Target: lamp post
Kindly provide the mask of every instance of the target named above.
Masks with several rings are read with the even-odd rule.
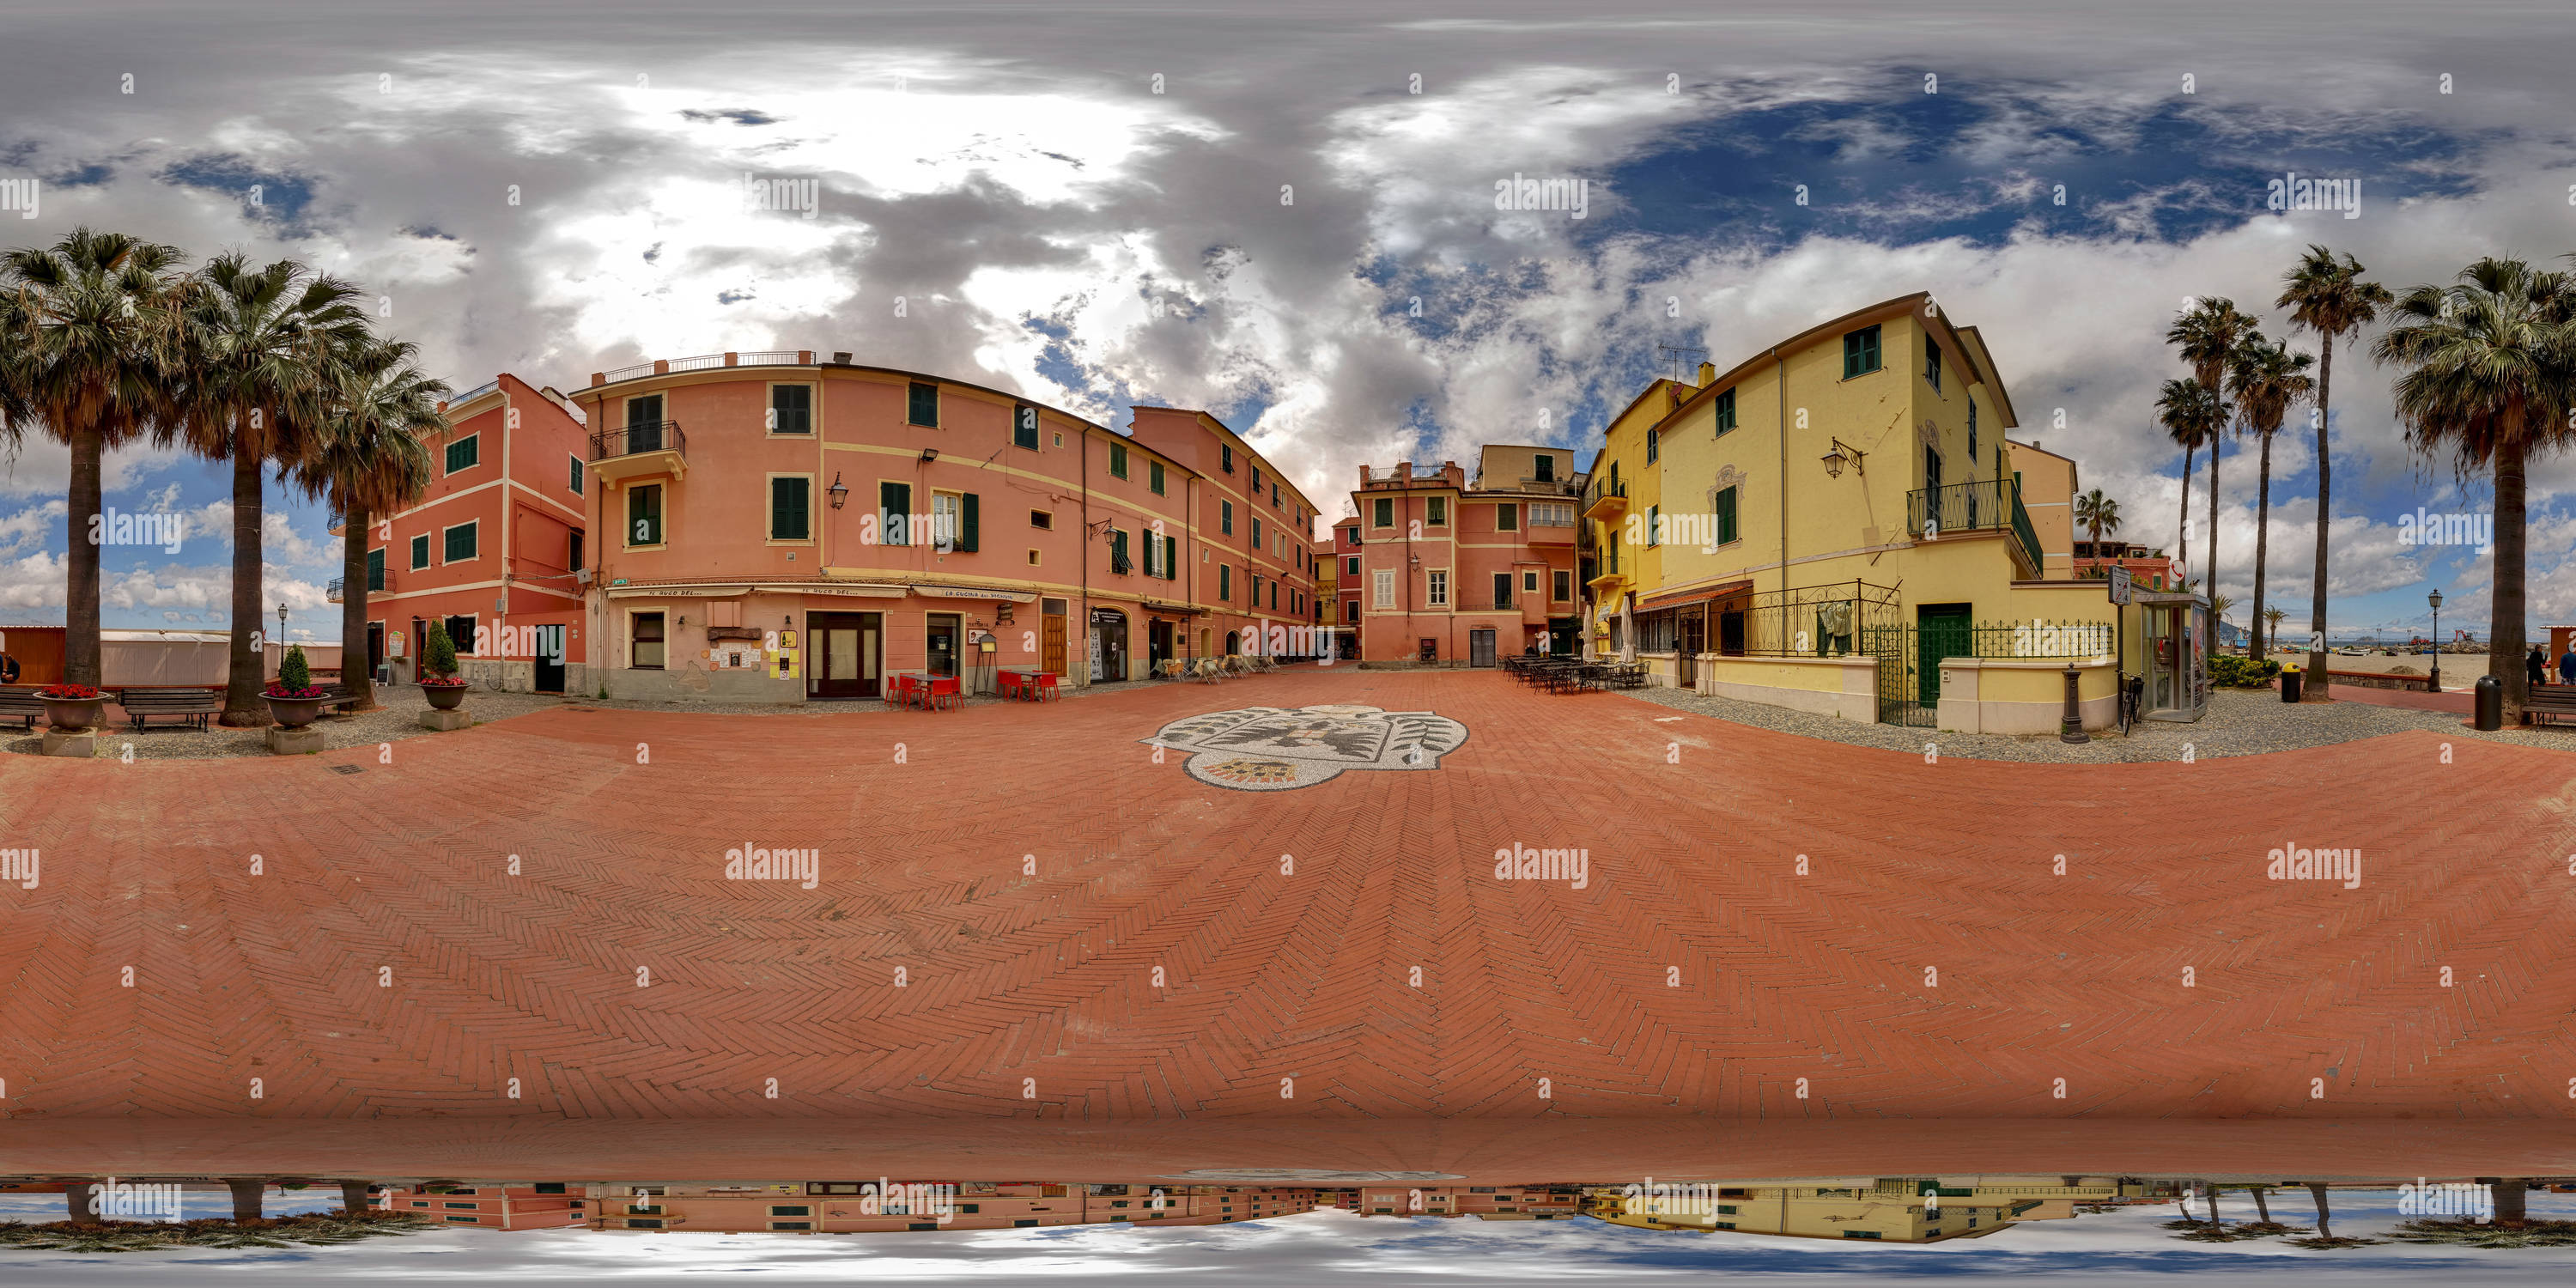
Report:
[[[2433,693],[2441,692],[2439,663],[2441,643],[2439,635],[2439,610],[2443,598],[2441,592],[2437,589],[2430,593],[2428,599],[2432,612],[2432,640],[2433,648],[2430,666],[2430,688]]]

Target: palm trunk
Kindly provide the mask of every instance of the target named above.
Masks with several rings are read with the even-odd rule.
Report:
[[[2253,633],[2249,649],[2249,659],[2256,661],[2264,660],[2267,652],[2264,625],[2263,605],[2268,533],[2268,500],[2269,458],[2273,435],[2269,430],[2260,433],[2261,442],[2258,493],[2258,526],[2257,559],[2249,621]]]
[[[64,682],[96,686],[102,682],[100,577],[101,573],[101,545],[93,537],[101,510],[103,438],[94,428],[72,434],[69,489],[70,523],[67,555]]]
[[[369,1194],[370,1183],[365,1180],[340,1182],[344,1210],[351,1215],[357,1215],[370,1209],[373,1203]]]
[[[2330,457],[2329,450],[2330,398],[2333,334],[2323,333],[2318,395],[2317,466],[2319,472],[2316,546],[2313,574],[2311,631],[2318,645],[2311,648],[2306,665],[2303,699],[2324,700],[2328,695],[2329,678],[2327,656],[2322,647],[2327,625],[2330,507]]]
[[[363,711],[380,709],[373,692],[372,670],[367,650],[368,598],[369,594],[368,555],[370,513],[364,504],[343,502],[344,546],[341,676],[348,693],[360,699],[350,710]]]
[[[2329,1202],[2326,1185],[2322,1183],[2310,1183],[2308,1187],[2311,1194],[2320,1236],[2331,1239]]]
[[[264,680],[264,652],[260,644],[265,611],[262,605],[262,456],[244,443],[244,436],[237,432],[233,466],[233,513],[234,547],[231,594],[231,653],[225,707],[219,721],[225,727],[250,728],[265,726],[271,722],[260,695]]]
[[[2526,449],[2519,415],[2512,415],[2496,448],[2495,478],[2494,585],[2492,602],[2489,674],[2497,678],[2503,687],[2505,722],[2518,724],[2529,695],[2525,664]]]
[[[233,1221],[246,1222],[264,1219],[263,1196],[266,1182],[256,1179],[225,1178],[231,1194]]]
[[[2203,663],[2205,669],[2218,654],[2218,615],[2216,611],[2216,597],[2218,593],[2218,568],[2216,552],[2218,542],[2219,464],[2226,430],[2224,426],[2213,439],[2209,496],[2210,529],[2207,540],[2207,565],[2203,574],[2204,591],[2211,599],[2211,609],[2205,622]]]
[[[2185,468],[2181,481],[2181,504],[2176,535],[2172,548],[2175,552],[2178,582],[2182,571],[2180,565],[2187,562],[2186,536],[2188,528],[2188,509],[2190,481],[2196,451],[2196,447],[2187,445]]]
[[[2214,1228],[2221,1224],[2218,1203],[2218,1187],[2213,1184],[2206,1191],[2205,1199],[2208,1215],[2208,1223]]]
[[[70,1223],[79,1226],[95,1226],[101,1224],[97,1211],[98,1186],[96,1182],[84,1180],[68,1183],[65,1190]]]
[[[2260,1221],[2265,1224],[2271,1224],[2271,1219],[2268,1212],[2268,1204],[2266,1192],[2263,1187],[2257,1186],[2251,1191],[2258,1210],[2258,1216]]]

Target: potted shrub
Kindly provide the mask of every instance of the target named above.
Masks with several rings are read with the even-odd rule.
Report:
[[[455,710],[460,706],[467,690],[467,682],[456,674],[458,667],[454,646],[440,621],[433,620],[428,625],[423,645],[419,686],[432,707],[439,710]]]
[[[311,724],[328,698],[325,688],[312,684],[308,661],[298,645],[290,647],[281,663],[280,675],[262,691],[277,725],[289,729],[299,729]]]
[[[36,694],[46,710],[49,722],[54,729],[68,731],[90,728],[101,724],[105,697],[97,688],[79,684],[57,683],[41,687]]]

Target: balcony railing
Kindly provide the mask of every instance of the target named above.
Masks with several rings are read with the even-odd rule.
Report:
[[[1989,530],[2009,530],[2019,545],[2026,563],[2035,571],[2042,568],[2038,542],[2021,499],[2018,484],[2006,478],[1944,485],[1937,488],[1914,489],[1908,493],[1908,534],[1917,539],[1936,538],[1940,533]]]
[[[332,603],[344,603],[345,578],[331,578],[326,586],[326,601]],[[386,569],[381,574],[369,577],[368,594],[384,593],[392,582],[392,569]]]
[[[595,462],[647,452],[669,451],[685,455],[685,437],[677,421],[629,424],[615,429],[598,431],[590,435],[591,460]]]
[[[344,602],[344,578],[333,578],[326,585],[326,602],[338,604]]]

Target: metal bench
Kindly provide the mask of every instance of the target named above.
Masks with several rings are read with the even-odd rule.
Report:
[[[0,722],[15,720],[20,721],[24,729],[33,730],[38,722],[46,720],[47,714],[33,687],[0,689]]]
[[[350,709],[362,700],[350,693],[349,686],[343,683],[336,683],[324,687],[328,699],[325,704],[326,709],[343,715],[351,714]]]
[[[2576,716],[2576,686],[2556,685],[2533,686],[2523,708],[2524,723],[2544,724],[2554,717],[2565,716]]]
[[[224,695],[221,691],[199,688],[167,688],[133,687],[120,690],[117,702],[138,732],[145,730],[152,717],[171,717],[205,732],[211,718],[224,710]]]

